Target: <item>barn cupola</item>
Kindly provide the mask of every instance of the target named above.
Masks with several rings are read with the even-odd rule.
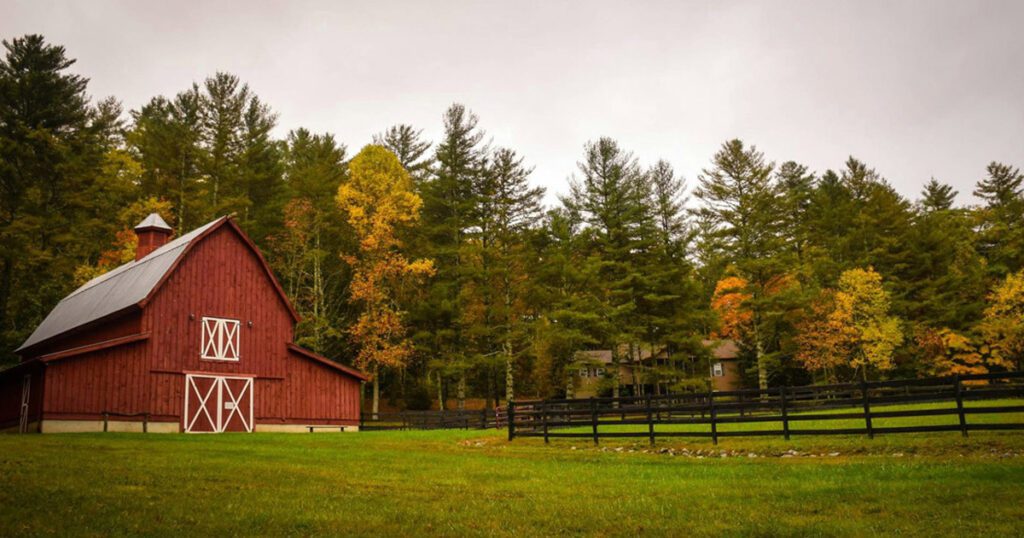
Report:
[[[137,238],[136,255],[135,257],[136,261],[142,259],[150,253],[164,245],[170,237],[173,230],[162,218],[158,213],[152,213],[141,222],[134,228]]]

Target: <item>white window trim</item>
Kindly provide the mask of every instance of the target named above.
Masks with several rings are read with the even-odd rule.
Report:
[[[200,357],[205,360],[236,362],[240,361],[240,343],[241,321],[235,319],[211,317],[201,317],[201,352]]]
[[[724,365],[720,362],[715,362],[712,367],[712,377],[724,377]]]

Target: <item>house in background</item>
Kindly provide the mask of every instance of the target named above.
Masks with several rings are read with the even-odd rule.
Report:
[[[173,230],[155,213],[136,226],[138,241],[136,259],[88,282],[61,300],[18,350],[23,362],[0,373],[0,429],[48,432],[95,431],[212,432],[235,431],[308,431],[312,428],[358,429],[362,373],[334,362],[293,343],[297,315],[258,249],[232,219],[225,216],[168,242]]]
[[[598,396],[609,391],[612,375],[616,366],[612,359],[612,350],[587,350],[578,352],[571,374],[572,384],[572,397],[583,398]],[[738,344],[731,340],[703,340],[702,344],[711,351],[710,382],[712,390],[719,391],[738,390],[741,386]],[[637,361],[622,361],[617,365],[620,390],[620,395],[658,393],[659,388],[644,383],[644,370],[669,366],[669,360],[663,351],[654,352],[650,349],[640,349]]]
[[[736,342],[732,340],[721,340],[715,341],[705,340],[704,345],[712,349],[711,374],[711,387],[713,391],[730,391],[742,389],[742,379],[740,367],[740,351]]]

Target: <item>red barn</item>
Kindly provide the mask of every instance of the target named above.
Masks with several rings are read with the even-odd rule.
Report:
[[[0,429],[49,432],[116,430],[157,432],[306,431],[318,426],[350,430],[358,429],[362,373],[338,364],[294,344],[293,339],[297,315],[256,246],[230,217],[221,218],[168,242],[173,230],[155,213],[134,228],[138,236],[137,259],[88,282],[60,302],[18,350],[23,362],[0,373]]]

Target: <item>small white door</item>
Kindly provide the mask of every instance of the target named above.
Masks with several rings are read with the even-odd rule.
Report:
[[[184,409],[184,431],[191,433],[217,433],[227,431],[240,431],[251,432],[253,428],[253,381],[252,377],[195,375],[186,375],[186,387]]]
[[[20,411],[19,432],[22,433],[27,433],[28,429],[28,421],[30,402],[31,376],[30,374],[26,374],[23,378],[22,394]]]

